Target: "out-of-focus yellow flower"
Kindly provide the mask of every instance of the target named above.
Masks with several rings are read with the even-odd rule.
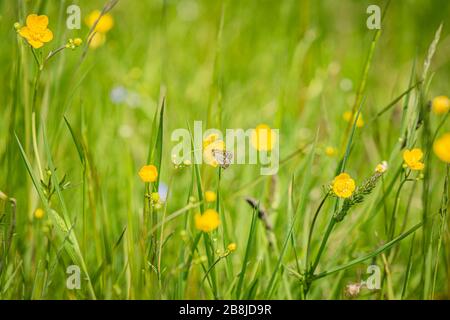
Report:
[[[353,193],[356,187],[355,182],[347,173],[342,173],[336,177],[335,178],[332,183],[332,189],[335,195],[341,198],[346,198],[350,197]]]
[[[219,150],[224,151],[225,149],[225,144],[223,140],[220,140],[218,135],[214,133],[209,135],[203,140],[203,158],[206,164],[210,165],[214,167],[217,167],[218,163],[213,154],[213,150]]]
[[[227,247],[227,249],[231,252],[235,251],[237,247],[236,243],[230,243]]]
[[[213,191],[206,191],[205,194],[205,198],[206,202],[212,202],[216,201],[217,197],[216,193]]]
[[[325,154],[330,157],[334,157],[337,153],[337,149],[331,146],[327,146],[325,149]]]
[[[94,31],[97,33],[105,34],[107,32],[112,28],[114,24],[114,20],[111,14],[107,13],[101,17],[96,26]],[[100,16],[101,12],[98,10],[93,10],[87,17],[85,21],[87,25],[87,26],[91,28]]]
[[[42,219],[44,217],[45,213],[43,209],[39,208],[37,208],[34,213],[34,217],[37,219]]]
[[[350,111],[345,111],[343,115],[343,119],[347,122],[349,122],[353,123],[355,119],[355,115]],[[358,118],[356,122],[356,127],[360,128],[364,126],[364,121],[361,113],[360,113]]]
[[[378,173],[383,173],[387,171],[388,167],[388,163],[386,161],[382,161],[381,163],[376,166],[375,171]]]
[[[140,170],[138,174],[143,182],[155,182],[158,176],[158,172],[156,167],[153,165],[144,165]]]
[[[29,44],[34,48],[41,48],[45,43],[49,42],[53,39],[53,35],[52,31],[48,27],[48,17],[45,15],[41,15],[31,14],[27,16],[26,22],[26,26],[21,27],[18,32],[20,36],[26,39]]]
[[[433,148],[434,152],[439,159],[445,162],[450,163],[450,133],[446,133],[441,137],[434,142]]]
[[[212,209],[208,209],[202,214],[197,213],[195,216],[195,227],[199,230],[205,232],[210,232],[216,229],[220,224],[219,214],[214,210]]]
[[[204,150],[206,148],[213,143],[217,141],[220,141],[218,134],[214,133],[210,134],[203,140],[203,146]]]
[[[422,150],[418,148],[415,148],[411,150],[405,150],[403,154],[403,158],[405,162],[406,166],[412,170],[417,170],[419,171],[424,169],[425,165],[421,161],[422,157],[423,159],[423,154]]]
[[[271,151],[275,145],[277,137],[275,131],[271,130],[269,126],[265,124],[259,124],[252,132],[250,141],[252,145],[256,150],[263,151]]]
[[[94,33],[89,40],[89,47],[95,49],[101,46],[105,43],[106,37],[103,33]]]
[[[432,110],[435,114],[439,115],[447,113],[450,109],[450,101],[448,97],[446,96],[436,96],[432,101]]]

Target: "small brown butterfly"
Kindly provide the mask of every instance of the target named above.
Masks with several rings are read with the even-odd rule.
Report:
[[[215,159],[218,163],[223,169],[227,169],[230,165],[232,163],[233,157],[233,153],[230,151],[216,149],[212,149],[212,154]]]

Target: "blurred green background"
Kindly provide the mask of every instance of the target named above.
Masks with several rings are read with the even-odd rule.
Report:
[[[385,16],[368,75],[362,114],[366,124],[359,132],[347,170],[360,182],[371,174],[376,164],[390,158],[399,138],[402,101],[384,115],[372,121],[377,113],[408,88],[414,59],[419,76],[429,47],[440,24],[445,23],[431,69],[433,76],[426,99],[449,94],[450,72],[450,40],[447,23],[450,12],[450,2],[419,0],[392,1],[385,13],[386,1],[298,1],[288,0],[208,1],[186,0],[146,1],[119,1],[111,12],[115,22],[102,46],[87,51],[86,59],[79,65],[83,48],[67,49],[50,61],[41,75],[37,112],[39,151],[45,165],[47,161],[42,136],[44,122],[59,177],[66,175],[72,186],[63,193],[89,269],[94,273],[106,261],[94,286],[99,298],[212,298],[205,282],[200,285],[204,270],[196,265],[189,289],[183,295],[177,291],[180,272],[176,260],[181,249],[188,246],[182,232],[192,233],[191,219],[186,229],[182,215],[166,225],[162,282],[146,282],[140,272],[141,258],[139,250],[144,187],[136,172],[146,163],[153,118],[164,90],[166,94],[163,160],[160,170],[161,181],[171,187],[167,205],[167,214],[185,206],[190,194],[192,169],[174,169],[170,162],[171,132],[201,119],[207,127],[252,129],[262,122],[280,130],[281,160],[313,140],[319,127],[317,155],[312,166],[307,202],[297,221],[295,238],[301,256],[307,221],[319,203],[322,187],[333,179],[339,157],[325,157],[324,148],[331,145],[341,152],[348,124],[341,118],[344,112],[352,109],[369,50],[376,31],[367,29],[367,6],[378,4]],[[29,107],[35,67],[30,49],[14,30],[14,22],[24,23],[29,13],[47,14],[55,38],[42,49],[44,53],[65,44],[69,38],[81,37],[85,42],[89,29],[84,20],[91,11],[102,8],[106,1],[0,0],[0,74],[0,190],[17,200],[16,232],[0,278],[3,284],[12,279],[1,298],[88,298],[86,291],[72,292],[65,289],[65,268],[71,259],[58,253],[59,243],[55,235],[44,231],[47,217],[39,221],[32,216],[36,208],[42,207],[21,157],[14,133],[23,144],[36,170],[30,135]],[[218,272],[223,272],[221,296],[226,298],[241,265],[252,215],[243,197],[250,196],[261,199],[269,209],[278,247],[283,243],[290,221],[288,191],[291,178],[295,174],[294,194],[300,194],[307,164],[307,155],[301,155],[282,167],[276,177],[264,177],[260,183],[241,188],[258,177],[259,167],[250,165],[235,166],[223,172],[221,190],[224,220],[228,220],[228,229],[217,234],[217,243],[236,242],[239,250],[228,258],[228,268],[220,263]],[[339,227],[325,255],[323,267],[339,264],[373,250],[384,241],[384,217],[372,208],[381,198],[378,192]],[[258,277],[255,296],[260,298],[278,258],[271,255],[263,229],[259,225],[258,240],[260,247],[253,251],[247,283]],[[366,269],[362,266],[325,279],[312,290],[310,298],[345,298],[344,287]],[[396,298],[400,297],[410,246],[410,241],[402,243],[392,271]],[[418,187],[405,190],[399,209],[402,216],[410,210],[410,221],[420,221],[421,203]],[[85,140],[89,152],[90,178],[83,180],[83,168],[63,116]],[[434,159],[430,209],[436,213],[440,204],[445,167]],[[299,283],[284,269],[284,284],[277,286],[275,298],[299,298]],[[66,9],[72,3],[81,7],[81,30],[69,30],[65,27]],[[420,267],[414,263],[407,298],[422,298]],[[448,299],[448,250],[438,272],[438,293]],[[215,169],[202,167],[203,189],[216,189],[217,177]],[[289,249],[283,265],[286,269],[294,264],[296,253]],[[318,223],[318,235],[323,234],[327,222],[325,214]],[[126,226],[126,235],[116,250],[110,251]],[[385,298],[380,293],[365,292],[364,298]],[[392,196],[383,200],[389,212],[395,200]],[[89,225],[83,225],[83,214],[88,216]],[[53,204],[58,212],[61,205],[55,200]],[[399,154],[394,165],[401,165]],[[417,192],[409,203],[405,199]],[[55,271],[47,272],[55,262]],[[433,127],[440,121],[432,119]]]

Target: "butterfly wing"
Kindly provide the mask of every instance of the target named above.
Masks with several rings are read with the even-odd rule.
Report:
[[[214,157],[218,163],[223,169],[227,169],[232,162],[233,158],[233,153],[229,151],[214,149],[213,148],[212,153]]]

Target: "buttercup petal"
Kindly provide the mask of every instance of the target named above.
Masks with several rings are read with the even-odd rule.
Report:
[[[47,28],[48,24],[48,17],[44,15],[41,15],[39,16],[35,14],[32,14],[27,17],[26,23],[29,28],[34,29],[43,30]]]
[[[416,160],[418,161],[419,160],[423,158],[423,153],[420,149],[416,148],[412,150],[411,151],[410,155]]]
[[[43,42],[37,40],[29,39],[28,38],[28,42],[33,48],[37,49],[42,47],[43,46]]]
[[[42,33],[41,40],[43,42],[48,42],[52,40],[53,38],[53,34],[51,30],[47,29]]]
[[[99,47],[104,44],[106,38],[104,34],[100,33],[97,32],[92,35],[89,41],[89,46],[94,49]]]
[[[33,25],[35,25],[35,23],[37,19],[37,15],[35,14],[31,14],[27,16],[26,21],[26,25],[29,27]]]
[[[107,13],[102,16],[98,22],[95,29],[95,32],[101,33],[105,33],[109,31],[113,26],[114,24],[114,20],[112,16],[111,15]],[[96,11],[91,12],[85,21],[88,26],[92,27],[100,16],[101,14],[102,13],[98,10],[94,10]]]
[[[25,27],[20,28],[19,33],[19,35],[25,38],[26,39],[31,39],[30,29],[28,27],[24,26]]]

